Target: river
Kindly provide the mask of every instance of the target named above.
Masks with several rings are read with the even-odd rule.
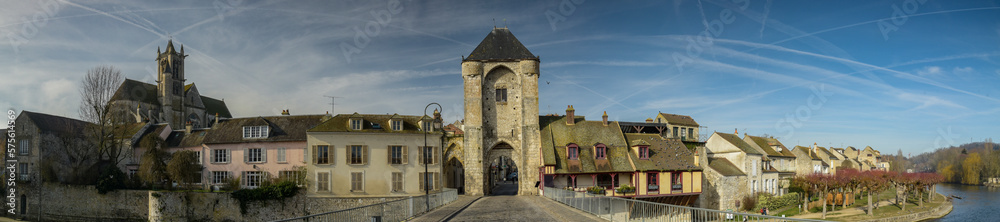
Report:
[[[952,184],[939,184],[936,191],[946,196],[957,195],[964,199],[953,199],[953,211],[944,217],[939,219],[925,220],[931,222],[956,222],[985,221],[1000,221],[1000,188],[995,187],[977,186],[972,186]]]

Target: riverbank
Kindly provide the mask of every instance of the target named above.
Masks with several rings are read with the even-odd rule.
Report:
[[[869,216],[865,210],[866,205],[860,206],[855,206],[839,210],[827,212],[827,217],[823,220],[842,221],[859,221],[878,222],[901,221],[917,221],[944,217],[952,211],[953,205],[943,194],[937,193],[933,201],[924,203],[923,206],[916,205],[914,199],[903,203],[906,203],[905,211],[891,200],[878,201],[879,208],[875,208],[873,216]],[[810,213],[808,214],[797,215],[793,218],[816,219],[820,219],[823,213]]]

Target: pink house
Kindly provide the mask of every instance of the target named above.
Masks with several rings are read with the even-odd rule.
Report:
[[[211,128],[171,130],[166,124],[151,124],[145,131],[146,136],[160,136],[167,144],[167,151],[172,153],[183,150],[191,150],[197,153],[203,167],[202,176],[199,184],[210,186],[222,185],[228,178],[239,179],[243,188],[254,188],[259,186],[264,179],[271,178],[297,176],[296,167],[305,166],[306,130],[315,126],[328,117],[324,115],[283,115],[278,116],[239,118],[221,120]],[[135,148],[133,160],[129,161],[129,173],[134,173],[138,166],[139,158],[145,152],[146,148]]]

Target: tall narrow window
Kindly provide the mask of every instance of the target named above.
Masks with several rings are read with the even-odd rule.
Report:
[[[573,160],[577,160],[579,157],[579,147],[575,144],[570,144],[567,148],[568,155],[568,159]]]
[[[638,155],[640,159],[648,159],[649,157],[649,151],[648,146],[639,146],[638,149],[639,154]]]
[[[351,119],[350,122],[350,126],[352,130],[361,130],[362,128],[362,120],[360,119]]]
[[[605,145],[603,144],[598,144],[595,148],[595,158],[598,159],[606,159],[606,155],[607,149]]]
[[[650,191],[658,191],[658,173],[656,172],[650,172],[648,173],[647,174],[647,190]]]
[[[391,127],[393,131],[399,131],[403,130],[403,121],[401,120],[391,120]]]
[[[392,192],[403,192],[403,174],[400,172],[393,172],[392,175]]]
[[[350,164],[366,164],[367,162],[367,147],[362,145],[351,145],[348,149],[349,154],[348,155],[350,162]]]
[[[673,137],[675,138],[679,137],[678,133],[679,129],[679,127],[673,127]]]
[[[30,179],[29,172],[29,168],[27,163],[19,163],[20,177],[19,179],[22,181],[29,181]]]
[[[674,191],[678,191],[682,190],[683,187],[682,182],[682,176],[680,172],[675,172],[671,174],[672,178],[671,183],[673,192]]]
[[[389,160],[390,164],[405,164],[405,158],[406,160],[405,150],[403,146],[389,146]]]
[[[507,102],[507,89],[503,88],[505,89],[496,89],[496,95],[495,100],[498,102]]]
[[[691,139],[695,138],[695,135],[693,131],[693,128],[688,128],[688,138]]]
[[[286,148],[282,147],[277,149],[277,162],[281,163],[285,163],[287,162],[286,157]]]
[[[360,192],[364,191],[363,184],[364,177],[362,172],[352,172],[351,175],[351,191],[354,192]]]
[[[320,146],[316,146],[316,163],[319,164],[329,164],[329,146],[325,145],[318,145]]]
[[[29,143],[30,145],[30,140],[28,139],[23,139],[21,140],[20,141],[19,154],[22,155],[29,155],[30,149]]]
[[[426,120],[421,122],[423,132],[424,131],[433,131],[432,125],[432,122],[428,120]]]
[[[317,191],[329,191],[329,173],[327,172],[321,172],[317,173]]]

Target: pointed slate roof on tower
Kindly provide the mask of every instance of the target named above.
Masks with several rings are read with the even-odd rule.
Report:
[[[538,59],[506,28],[494,28],[465,60],[479,60],[512,59]]]
[[[168,44],[166,48],[166,51],[164,52],[171,53],[176,53],[176,52],[172,43],[172,40],[168,40]]]

